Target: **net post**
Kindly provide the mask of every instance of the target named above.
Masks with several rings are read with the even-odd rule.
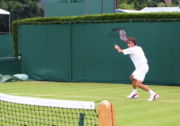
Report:
[[[99,106],[99,114],[98,112],[99,116],[99,126],[116,126],[115,113],[115,108],[113,104],[109,101],[104,100],[104,101],[101,102]]]

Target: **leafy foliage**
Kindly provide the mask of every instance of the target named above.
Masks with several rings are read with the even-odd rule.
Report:
[[[10,12],[11,14],[11,21],[27,18],[32,17],[42,17],[44,14],[43,10],[38,4],[38,2],[41,0],[0,0],[0,8],[4,9]],[[7,31],[7,28],[3,28],[5,29],[0,29],[3,31]],[[4,26],[5,24],[7,22],[4,22]]]
[[[163,0],[118,0],[118,8],[125,9],[131,9],[140,10],[144,8],[145,7],[157,7],[161,6],[165,7],[170,6],[177,6],[179,1],[180,0],[173,0],[172,3],[167,3]]]

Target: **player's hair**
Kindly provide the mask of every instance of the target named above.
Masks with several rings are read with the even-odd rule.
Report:
[[[129,37],[127,40],[127,42],[133,42],[135,46],[136,44],[137,46],[136,39],[135,38]]]

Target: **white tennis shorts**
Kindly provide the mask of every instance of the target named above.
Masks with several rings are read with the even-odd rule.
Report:
[[[140,81],[143,82],[147,73],[149,70],[149,66],[148,65],[144,65],[142,66],[141,66],[135,69],[135,70],[132,74],[134,78],[135,79]]]

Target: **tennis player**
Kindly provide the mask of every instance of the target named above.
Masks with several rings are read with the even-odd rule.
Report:
[[[133,38],[128,38],[127,43],[128,48],[126,49],[121,49],[121,47],[119,45],[115,44],[114,47],[117,51],[117,52],[122,53],[125,55],[129,55],[135,67],[135,68],[134,72],[130,75],[130,81],[131,79],[133,89],[129,96],[126,96],[131,99],[132,99],[140,97],[138,95],[137,87],[138,88],[140,88],[146,91],[150,94],[148,101],[152,101],[156,100],[159,96],[158,94],[153,91],[147,86],[143,84],[143,82],[147,73],[149,69],[148,62],[143,50],[140,46],[138,46],[135,39]]]

